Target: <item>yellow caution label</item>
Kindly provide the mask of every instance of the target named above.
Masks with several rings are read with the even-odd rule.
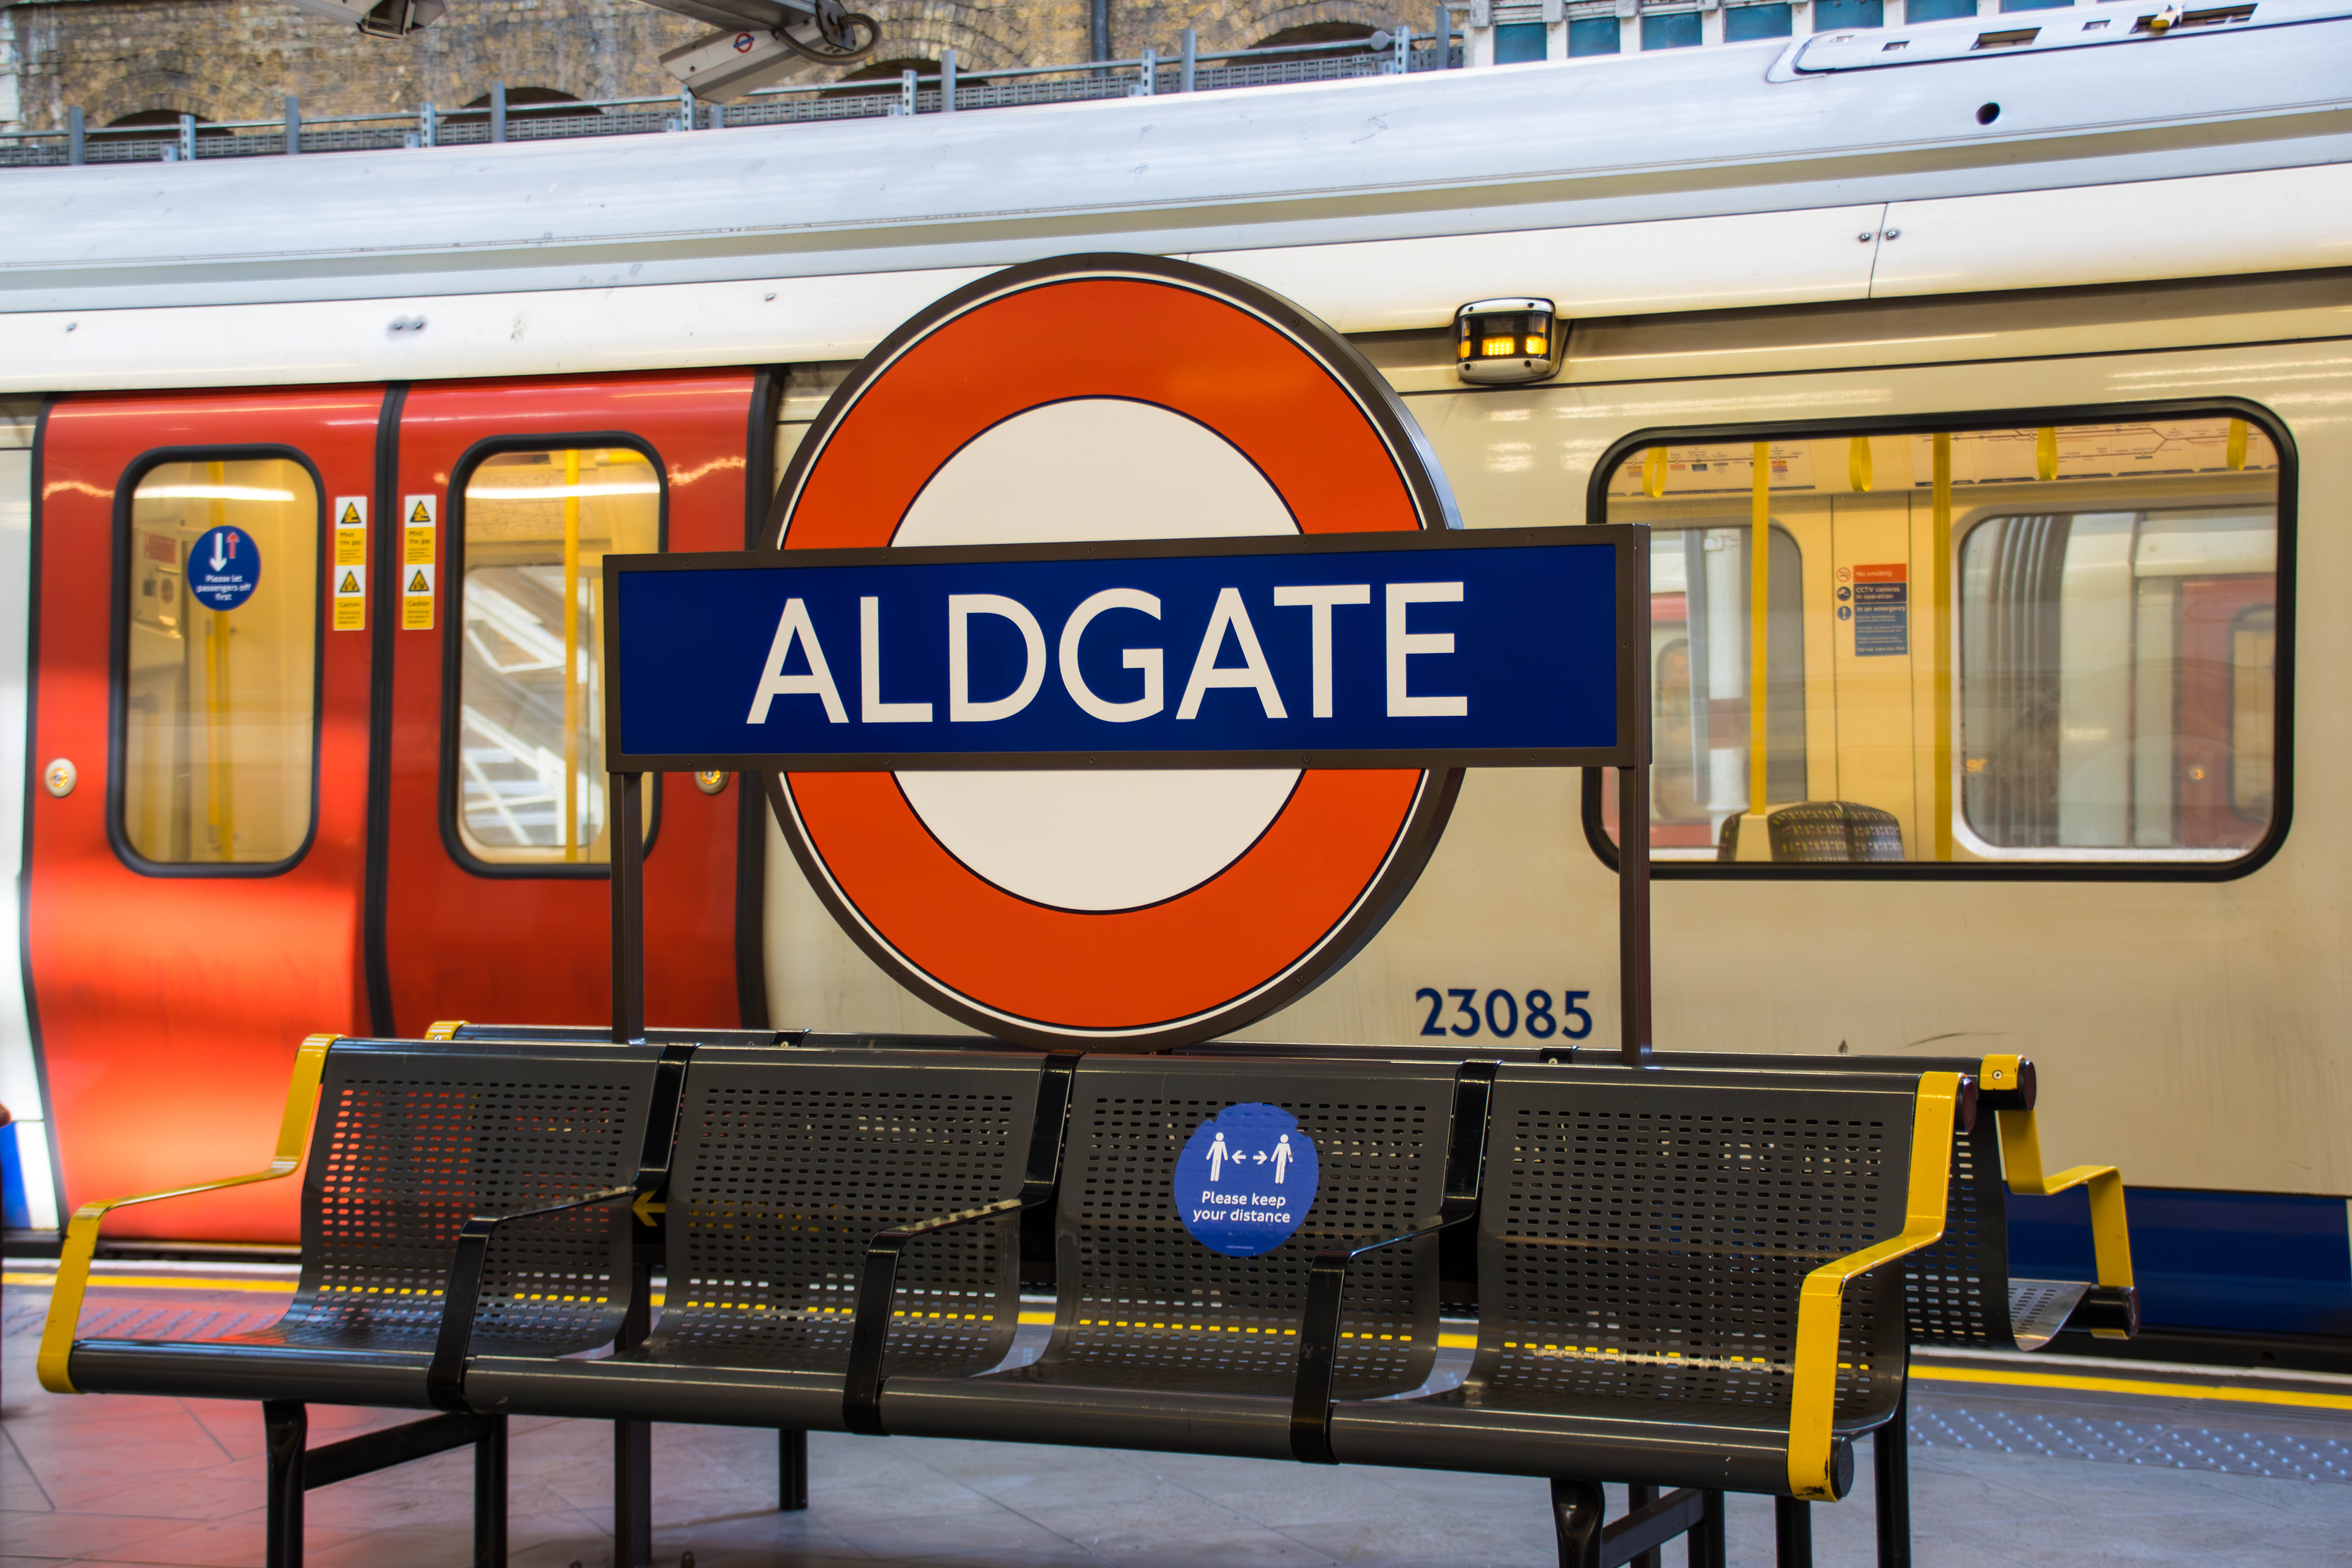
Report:
[[[363,566],[366,559],[366,535],[363,528],[338,527],[334,532],[333,563],[338,566]]]
[[[401,628],[404,630],[431,630],[434,626],[434,595],[435,569],[431,564],[415,565],[404,564],[403,568]]]
[[[364,529],[367,525],[368,500],[365,496],[347,495],[335,498],[331,514],[334,527]]]
[[[404,547],[403,561],[404,565],[432,565],[436,559],[436,530],[430,525],[406,527],[404,531]]]
[[[404,501],[402,517],[405,524],[433,527],[437,520],[436,499],[432,494],[409,495]]]
[[[364,552],[363,535],[357,530],[337,529],[337,563],[331,575],[332,592],[331,628],[339,631],[358,631],[365,629]],[[346,534],[360,534],[362,544],[358,553],[346,561],[343,550],[343,539]]]
[[[412,498],[414,505],[409,520],[412,522],[430,525],[433,521],[427,502],[424,498]]]

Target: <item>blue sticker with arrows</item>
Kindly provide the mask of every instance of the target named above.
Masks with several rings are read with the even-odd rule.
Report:
[[[225,526],[213,528],[198,537],[191,546],[186,567],[187,590],[203,607],[215,611],[232,611],[248,601],[257,587],[261,571],[261,555],[252,537],[243,529]]]
[[[1206,1248],[1228,1257],[1257,1257],[1272,1250],[1296,1232],[1316,1201],[1320,1166],[1314,1144],[1288,1112],[1267,1103],[1234,1104],[1198,1126],[1175,1162],[1173,1199],[1187,1231]]]

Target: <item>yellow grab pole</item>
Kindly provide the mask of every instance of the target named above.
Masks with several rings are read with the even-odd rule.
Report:
[[[580,561],[579,451],[568,449],[564,455],[565,494],[563,500],[563,637],[564,657],[563,696],[563,805],[562,818],[565,860],[579,859],[579,798],[578,737],[580,712],[578,587]]]
[[[1748,814],[1762,816],[1769,804],[1769,749],[1767,694],[1769,619],[1769,444],[1757,441],[1752,447],[1750,560],[1751,564],[1749,650],[1749,752]]]
[[[2046,482],[2054,480],[2057,477],[2059,453],[2056,429],[2053,426],[2039,428],[2036,437],[2036,470],[2038,479]]]
[[[2247,467],[2248,426],[2246,420],[2236,418],[2228,420],[2225,445],[2225,460],[2227,468],[2232,471],[2242,471]]]
[[[1950,616],[1952,595],[1952,452],[1949,434],[1937,434],[1933,438],[1932,616],[1929,631],[1934,671],[1934,765],[1932,858],[1944,863],[1953,858],[1952,811],[1953,749],[1951,649],[1953,639]]]
[[[1851,438],[1849,448],[1849,486],[1855,494],[1871,491],[1874,479],[1873,458],[1869,437],[1856,436]]]
[[[235,855],[231,768],[227,753],[229,747],[230,627],[227,611],[212,612],[207,618],[205,645],[206,676],[207,818],[221,860],[233,860]],[[226,526],[226,497],[219,493],[226,486],[225,463],[209,463],[206,473],[215,492],[209,501],[208,527],[215,529]]]

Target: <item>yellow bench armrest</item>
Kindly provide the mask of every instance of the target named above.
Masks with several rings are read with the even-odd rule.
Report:
[[[54,1394],[79,1393],[70,1381],[68,1364],[97,1238],[104,1217],[116,1208],[283,1178],[300,1167],[328,1049],[341,1037],[322,1033],[306,1038],[299,1048],[273,1158],[266,1169],[208,1182],[87,1204],[79,1208],[69,1222],[37,1357],[37,1376],[42,1385]]]
[[[1923,1073],[1916,1099],[1905,1228],[1899,1235],[1813,1269],[1805,1277],[1801,1292],[1793,1362],[1788,1468],[1792,1497],[1832,1500],[1836,1495],[1831,1474],[1843,1296],[1847,1283],[1876,1267],[1935,1243],[1943,1234],[1946,1221],[1950,1155],[1962,1079],[1954,1072]]]

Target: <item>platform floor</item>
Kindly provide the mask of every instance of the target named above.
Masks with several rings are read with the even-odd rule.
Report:
[[[1541,1568],[1554,1563],[1544,1485],[1531,1480],[948,1441],[814,1435],[810,1441],[812,1507],[795,1515],[774,1512],[776,1439],[763,1432],[661,1426],[654,1436],[657,1560],[664,1568],[759,1568],[896,1562],[992,1568],[1113,1563],[1139,1568],[1402,1568],[1413,1564]],[[1916,1561],[1931,1568],[2026,1564],[2352,1564],[2352,1379],[2265,1379],[2186,1368],[2166,1372],[2033,1359],[1924,1362],[1916,1383],[1913,1459]],[[49,1396],[33,1380],[35,1342],[48,1293],[37,1266],[11,1263],[6,1273],[0,1416],[0,1568],[65,1562],[235,1568],[261,1563],[262,1432],[256,1406],[195,1400]],[[470,1458],[463,1450],[310,1494],[308,1556],[312,1565],[466,1563],[470,1558]],[[511,1560],[517,1568],[605,1568],[609,1562],[610,1427],[586,1422],[516,1420],[511,1432]],[[89,1299],[84,1323],[114,1331],[194,1334],[275,1318],[287,1285],[273,1270],[185,1274],[126,1263]],[[1856,1496],[1813,1510],[1822,1565],[1872,1563],[1874,1531],[1865,1452]],[[1731,1561],[1759,1568],[1772,1562],[1769,1503],[1740,1497],[1730,1502]],[[313,1443],[408,1415],[315,1409]]]

